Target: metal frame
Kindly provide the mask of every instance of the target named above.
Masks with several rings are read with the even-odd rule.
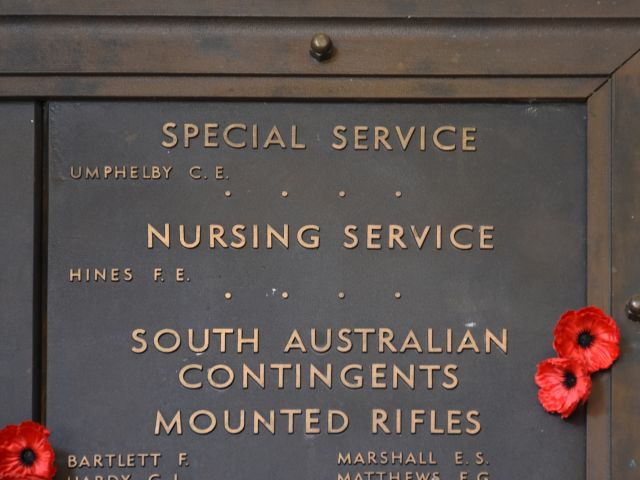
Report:
[[[224,17],[312,17],[337,18],[349,17],[370,18],[533,18],[640,18],[640,5],[634,0],[590,2],[575,0],[560,2],[549,0],[506,2],[502,0],[486,0],[482,2],[471,0],[431,0],[427,2],[392,2],[388,0],[367,0],[365,9],[360,1],[348,0],[280,0],[276,2],[248,0],[191,0],[187,2],[179,0],[166,0],[159,2],[152,0],[113,0],[109,2],[88,2],[81,0],[40,0],[36,2],[26,2],[22,0],[4,0],[2,9],[5,14],[20,15],[67,15],[174,16],[197,17],[213,16]]]
[[[586,102],[588,109],[588,276],[587,299],[613,313],[623,331],[623,354],[611,373],[597,374],[587,416],[587,480],[624,480],[638,477],[640,458],[640,381],[640,345],[632,340],[640,333],[640,326],[626,319],[623,306],[628,296],[640,289],[640,257],[632,249],[640,243],[640,190],[633,185],[640,169],[640,2],[632,0],[576,6],[579,2],[530,1],[509,3],[496,0],[450,2],[445,0],[397,6],[386,0],[371,0],[365,12],[353,2],[286,0],[280,2],[220,1],[214,7],[207,0],[194,1],[187,12],[182,1],[168,0],[159,4],[150,0],[111,2],[108,7],[78,0],[30,2],[7,0],[0,10],[0,97],[44,101],[57,98],[262,98],[316,101],[329,99],[372,100],[504,101],[561,100]],[[327,62],[319,63],[308,56],[309,40],[316,31],[324,31],[333,37],[338,54]]]

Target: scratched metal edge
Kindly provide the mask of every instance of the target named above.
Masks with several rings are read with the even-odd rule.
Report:
[[[640,258],[637,254],[640,243],[640,190],[636,187],[640,171],[640,138],[638,134],[640,127],[640,55],[637,54],[613,75],[613,161],[612,220],[613,232],[612,255],[612,312],[621,329],[621,353],[612,370],[612,414],[611,449],[612,479],[617,480],[636,480],[640,474],[640,382],[640,323],[627,320],[624,310],[628,298],[640,290]]]
[[[203,99],[226,98],[237,100],[245,98],[324,100],[355,99],[385,101],[437,100],[474,101],[490,99],[501,100],[509,99],[569,101],[584,100],[601,85],[606,82],[607,77],[514,78],[510,77],[488,78],[357,78],[271,77],[149,76],[0,76],[0,97],[19,98],[123,98]]]
[[[447,0],[432,0],[428,2],[394,2],[390,0],[369,0],[364,7],[360,2],[331,0],[290,0],[268,1],[240,0],[219,0],[212,2],[205,0],[193,0],[186,2],[179,0],[166,0],[162,2],[151,0],[117,0],[109,2],[89,2],[77,0],[41,0],[37,2],[26,2],[22,0],[5,0],[0,13],[6,15],[148,15],[159,16],[168,15],[191,16],[252,16],[271,17],[275,16],[346,17],[405,17],[503,18],[540,17],[557,18],[640,17],[640,4],[632,0],[589,2],[572,1],[558,2],[550,0],[524,0],[517,2],[461,0],[454,2]]]
[[[610,313],[611,309],[611,146],[611,81],[608,81],[588,99],[588,140],[587,232],[587,304],[595,305]],[[611,428],[611,377],[609,372],[602,372],[593,376],[593,387],[587,410],[586,467],[586,480],[609,480],[611,476],[610,446]]]

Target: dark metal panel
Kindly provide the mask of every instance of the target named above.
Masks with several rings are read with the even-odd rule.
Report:
[[[600,306],[606,313],[611,311],[611,113],[611,81],[607,81],[588,101],[588,191],[587,222],[588,229],[587,252],[587,304]],[[587,480],[609,480],[611,473],[610,453],[611,413],[611,372],[602,372],[593,375],[592,393],[588,403],[587,430]]]
[[[638,250],[640,243],[640,189],[638,183],[640,176],[640,79],[640,56],[636,55],[614,75],[613,148],[613,286],[612,309],[622,330],[621,355],[613,369],[612,412],[612,458],[613,480],[636,480],[640,475],[640,324],[625,317],[625,303],[630,296],[640,292],[640,256]]]
[[[352,17],[365,17],[434,18],[443,17],[480,18],[521,18],[542,17],[547,18],[604,17],[617,18],[640,17],[640,4],[635,0],[605,0],[597,1],[571,0],[559,2],[554,0],[523,0],[515,1],[493,0],[439,0],[417,1],[379,0],[360,1],[356,0],[218,0],[214,2],[210,0],[165,0],[161,2],[154,0],[118,0],[107,2],[88,2],[84,0],[4,0],[0,10],[0,14],[25,15],[123,15],[224,16],[291,17],[325,17],[329,18]]]
[[[269,21],[254,19],[134,18],[4,17],[0,22],[0,74],[93,74],[322,75],[420,75],[441,76],[464,75],[607,75],[640,48],[640,23],[633,21],[526,20],[513,22],[498,20],[483,21],[398,19],[382,21],[276,19]],[[328,61],[320,63],[309,56],[309,41],[316,31],[326,31],[332,38],[338,52]]]
[[[496,479],[517,478],[524,470],[532,478],[584,479],[585,452],[583,415],[567,423],[545,413],[537,403],[532,377],[536,362],[553,354],[550,335],[557,316],[569,305],[583,305],[586,299],[586,169],[585,106],[578,104],[455,103],[153,102],[110,102],[52,102],[50,121],[49,347],[48,424],[56,433],[55,447],[67,454],[126,451],[161,451],[170,459],[178,448],[187,448],[191,459],[190,476],[201,479],[214,469],[221,478],[336,478],[336,451],[354,449],[434,450],[439,453],[442,478],[459,478],[450,456],[452,450],[485,451]],[[175,379],[177,369],[186,362],[282,361],[281,341],[292,328],[339,327],[347,325],[423,329],[427,326],[477,329],[505,326],[512,341],[508,356],[426,356],[425,362],[460,362],[462,384],[451,392],[395,390],[355,392],[340,388],[297,391],[290,383],[284,390],[212,392],[208,387],[194,391],[181,390]],[[152,435],[155,409],[277,408],[285,402],[292,407],[340,405],[354,415],[351,430],[344,436],[250,435],[227,436],[219,430],[209,437]],[[295,224],[317,221],[323,231],[321,250],[225,250],[145,249],[145,224],[165,222],[194,224],[200,222]],[[496,222],[500,245],[493,252],[468,251],[346,251],[340,247],[341,225],[352,223],[456,222],[463,218],[470,222]],[[483,127],[483,139],[472,162],[460,151],[450,154],[348,151],[340,156],[328,147],[332,124],[433,123],[445,121],[457,124],[463,120]],[[175,122],[196,121],[296,122],[308,141],[307,150],[209,151],[195,147],[168,151],[160,146],[162,122],[169,118]],[[130,330],[226,326],[260,327],[267,340],[258,355],[247,358],[207,352],[201,356],[191,353],[134,355],[130,350]],[[485,430],[476,438],[458,435],[370,435],[365,411],[374,405],[389,408],[481,408]],[[175,177],[167,181],[75,180],[69,176],[70,166],[102,166],[115,162],[119,165],[152,164],[175,165]],[[131,266],[136,274],[132,283],[69,282],[69,268]],[[321,356],[285,356],[290,361],[344,364],[350,361],[412,362],[416,358],[356,353],[341,357],[334,352]],[[230,180],[194,182],[187,175],[188,165],[211,166],[214,159],[226,165]],[[192,282],[155,284],[149,278],[153,266],[185,266]],[[166,479],[172,467],[165,462],[161,471]],[[233,300],[225,301],[224,292],[233,291]],[[291,294],[286,301],[279,296],[283,289]],[[336,298],[342,288],[347,298]]]
[[[474,100],[486,98],[507,99],[584,100],[606,81],[606,77],[515,78],[511,77],[481,78],[413,78],[381,77],[373,78],[351,77],[248,77],[226,76],[220,77],[200,76],[60,76],[0,76],[0,95],[15,97],[43,96],[48,98],[65,97],[97,97],[142,98],[149,97],[182,98],[265,98],[279,99],[294,98],[332,99],[365,98],[382,100],[403,99]]]
[[[34,353],[33,345],[35,305],[36,277],[35,238],[37,229],[34,225],[36,189],[35,132],[35,107],[33,103],[8,103],[0,103],[0,143],[2,150],[0,157],[1,172],[0,177],[0,250],[0,383],[0,426],[32,418],[33,413]]]

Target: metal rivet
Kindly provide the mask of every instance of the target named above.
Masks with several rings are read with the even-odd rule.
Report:
[[[232,195],[231,191],[227,191],[229,190],[225,191],[224,195],[227,197],[230,197]]]
[[[283,299],[288,299],[289,296],[288,292],[284,291],[281,295]]]
[[[629,300],[626,305],[625,309],[627,317],[631,320],[636,321],[640,321],[640,294],[634,294]]]
[[[232,293],[230,292],[226,292],[224,295],[225,299],[230,300],[232,297]]]
[[[399,292],[395,292],[394,296],[396,299],[400,299],[401,297],[401,293]]]
[[[345,191],[341,191],[338,193],[339,197],[344,198],[346,196],[346,192]]]
[[[345,293],[341,291],[341,292],[338,293],[338,298],[340,299],[344,299],[345,297]]]
[[[334,51],[333,44],[331,38],[327,35],[323,33],[316,33],[313,37],[311,41],[310,48],[310,55],[315,59],[319,61],[324,61],[328,59],[333,55]]]
[[[396,197],[399,198],[402,196],[402,192],[400,191],[396,191],[395,194]]]
[[[286,191],[282,191],[281,194],[283,198],[287,198],[288,196],[288,192]]]

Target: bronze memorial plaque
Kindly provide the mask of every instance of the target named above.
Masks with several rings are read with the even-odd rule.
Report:
[[[639,480],[640,472],[640,114],[640,2],[636,0],[566,1],[432,0],[428,2],[305,0],[115,0],[111,2],[3,0],[0,5],[0,179],[0,480],[247,480],[257,476],[280,480]]]
[[[585,479],[585,407],[564,422],[538,405],[534,377],[537,362],[552,355],[552,330],[560,313],[586,304],[587,204],[586,105],[572,102],[516,102],[106,101],[85,100],[48,102],[47,372],[46,421],[58,458],[59,480],[231,479],[438,480]]]

